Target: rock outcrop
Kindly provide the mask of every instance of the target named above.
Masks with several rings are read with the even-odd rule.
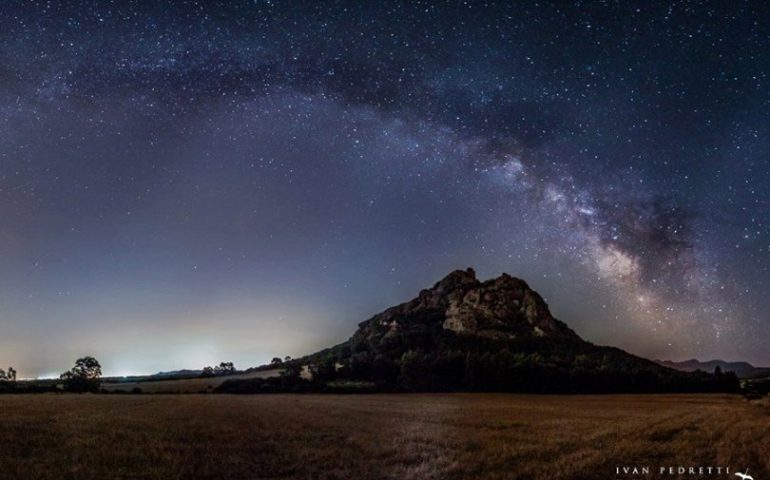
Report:
[[[540,295],[529,287],[525,281],[504,273],[497,278],[482,282],[477,279],[473,269],[454,271],[428,289],[422,290],[417,298],[386,310],[359,325],[358,337],[371,341],[377,336],[394,334],[417,323],[440,323],[441,328],[460,334],[502,339],[507,338],[547,337],[580,340],[578,336],[562,322],[552,316],[547,305]]]

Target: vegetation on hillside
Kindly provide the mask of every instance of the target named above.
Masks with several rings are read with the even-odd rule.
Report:
[[[217,391],[244,393],[287,391],[345,391],[344,385],[351,384],[351,390],[428,392],[451,391],[553,393],[736,392],[741,388],[738,379],[733,373],[681,372],[665,368],[612,347],[598,347],[586,342],[568,342],[546,338],[511,339],[503,340],[463,336],[439,329],[424,328],[405,331],[401,334],[388,336],[386,340],[376,345],[354,338],[350,341],[308,357],[284,363],[285,371],[281,378],[228,381],[222,384]],[[310,375],[301,376],[302,367],[306,365]]]
[[[202,369],[201,377],[209,377],[229,375],[236,373],[236,369],[233,362],[222,362],[218,365],[214,366],[207,366]]]

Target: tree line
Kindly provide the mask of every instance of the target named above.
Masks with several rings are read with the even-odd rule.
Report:
[[[100,381],[102,373],[100,364],[94,357],[86,356],[76,360],[73,367],[60,375],[58,380],[17,381],[17,371],[12,367],[5,371],[0,368],[0,393],[42,393],[56,391],[81,392],[98,392],[100,387]]]
[[[545,338],[520,340],[469,339],[439,332],[421,336],[407,332],[399,337],[394,335],[379,343],[355,339],[305,358],[281,363],[282,376],[274,378],[227,381],[219,387],[221,392],[332,391],[349,390],[431,392],[473,391],[480,392],[561,393],[653,393],[676,392],[736,392],[740,390],[739,378],[732,372],[705,372],[685,373],[662,367],[652,362],[611,347],[600,347],[584,342],[562,342]]]

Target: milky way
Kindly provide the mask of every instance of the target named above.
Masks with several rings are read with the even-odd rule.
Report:
[[[0,9],[0,362],[15,365],[23,377],[56,373],[81,354],[96,354],[108,373],[150,372],[230,360],[245,368],[279,355],[300,355],[345,339],[360,321],[390,305],[408,299],[452,269],[474,266],[482,278],[505,272],[524,278],[546,297],[554,313],[591,342],[616,345],[642,356],[671,359],[719,357],[770,365],[770,225],[770,176],[767,6],[760,2],[699,4],[628,2],[529,3],[423,2],[114,2],[5,2]]]

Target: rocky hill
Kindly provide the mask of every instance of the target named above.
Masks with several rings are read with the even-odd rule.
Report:
[[[541,337],[557,338],[567,341],[579,341],[579,337],[562,322],[553,318],[544,300],[522,280],[506,274],[494,279],[483,282],[478,281],[472,268],[465,270],[455,270],[429,289],[422,290],[417,298],[389,309],[360,324],[359,329],[353,337],[354,341],[365,341],[373,344],[385,341],[417,325],[440,323],[442,329],[463,335],[471,335],[494,339],[507,339]]]
[[[429,289],[422,290],[416,298],[388,309],[361,323],[350,339],[342,344],[285,364],[286,374],[279,380],[266,380],[260,385],[242,383],[230,391],[277,391],[292,386],[322,390],[347,384],[368,385],[372,390],[403,391],[497,391],[563,393],[590,392],[679,392],[732,391],[738,389],[738,379],[733,375],[715,375],[703,372],[686,373],[670,369],[616,348],[597,346],[583,340],[564,323],[554,318],[543,298],[523,280],[505,274],[487,281],[479,281],[471,268],[452,272]]]

